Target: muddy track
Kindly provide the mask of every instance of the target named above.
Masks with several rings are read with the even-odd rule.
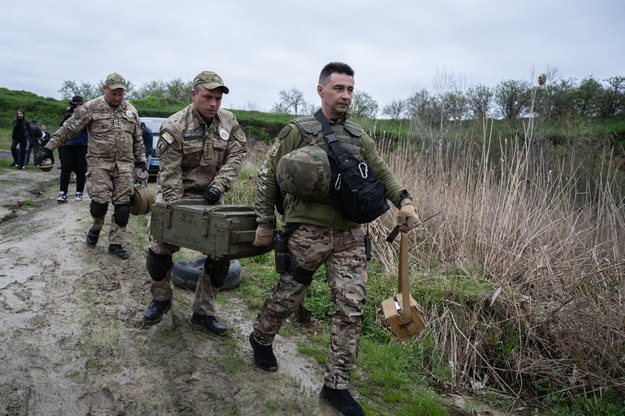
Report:
[[[124,262],[108,254],[105,227],[99,245],[92,249],[83,242],[89,223],[88,201],[59,204],[55,201],[58,184],[58,169],[45,174],[33,168],[22,171],[3,169],[0,173],[5,199],[2,205],[3,219],[0,223],[0,372],[0,415],[337,415],[316,397],[321,386],[321,365],[297,352],[298,337],[279,338],[276,351],[281,366],[276,373],[267,373],[253,367],[247,338],[255,315],[237,295],[237,290],[221,293],[218,298],[218,316],[229,328],[228,336],[216,337],[198,330],[189,323],[193,293],[175,289],[173,309],[159,325],[146,328],[142,326],[142,312],[150,300],[149,279],[144,269],[146,228],[144,217],[131,217],[127,245],[132,257]]]

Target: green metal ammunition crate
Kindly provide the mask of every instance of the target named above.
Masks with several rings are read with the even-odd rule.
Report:
[[[195,250],[203,253],[214,259],[235,259],[254,256],[268,252],[272,250],[273,246],[257,247],[252,245],[257,225],[255,212],[253,208],[241,205],[206,205],[203,200],[179,200],[172,203],[159,202],[152,207],[151,220],[151,235],[160,242],[171,244]]]

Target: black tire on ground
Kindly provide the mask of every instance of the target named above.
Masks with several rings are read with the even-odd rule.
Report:
[[[206,256],[204,256],[190,261],[178,260],[175,261],[172,269],[172,282],[178,287],[190,290],[195,290],[199,278],[203,270]],[[237,260],[230,260],[230,264],[227,276],[223,285],[219,290],[227,290],[235,288],[239,285],[242,279],[242,272],[240,262]]]

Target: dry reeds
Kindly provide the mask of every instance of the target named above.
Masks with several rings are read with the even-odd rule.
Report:
[[[611,167],[608,158],[604,162],[603,174],[593,178],[571,164],[559,162],[532,140],[499,140],[495,148],[486,121],[482,137],[464,142],[435,140],[418,150],[403,142],[394,152],[382,141],[381,152],[402,184],[407,185],[422,219],[434,215],[413,234],[415,248],[411,254],[412,272],[423,272],[431,282],[463,269],[468,279],[477,273],[488,282],[483,291],[460,294],[461,300],[449,298],[453,287],[437,301],[427,305],[431,323],[428,333],[436,340],[438,352],[448,364],[456,385],[475,387],[489,383],[507,391],[526,392],[525,387],[544,386],[550,391],[581,391],[587,393],[610,387],[625,389],[625,211],[610,179]],[[391,272],[397,266],[396,250],[382,242],[395,220],[395,211],[387,214],[371,226],[378,260]],[[413,293],[428,291],[413,280]],[[525,133],[531,136],[531,125]]]

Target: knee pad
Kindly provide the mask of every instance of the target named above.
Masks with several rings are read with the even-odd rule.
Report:
[[[146,267],[148,272],[153,280],[159,281],[164,279],[167,273],[173,266],[172,256],[167,254],[160,255],[155,253],[149,248],[148,254],[146,260]]]
[[[108,207],[108,203],[99,203],[93,200],[92,200],[90,204],[90,212],[92,216],[92,217],[97,218],[104,217],[106,214]]]
[[[207,257],[204,265],[204,269],[206,273],[210,276],[211,282],[214,287],[219,288],[223,286],[229,270],[230,262],[229,260],[214,260]]]
[[[294,271],[292,276],[295,281],[303,285],[308,286],[312,283],[313,277],[315,271],[306,270],[300,267],[297,267]]]
[[[127,204],[122,204],[120,205],[115,205],[114,208],[114,215],[115,223],[121,227],[125,227],[127,225],[129,218],[129,205]]]

